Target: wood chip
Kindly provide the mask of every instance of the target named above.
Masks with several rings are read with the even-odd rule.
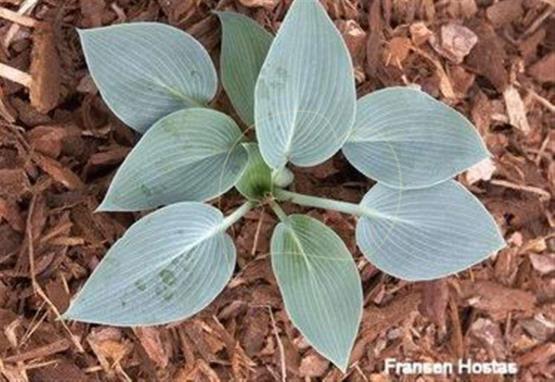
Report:
[[[102,16],[106,5],[104,0],[80,0],[79,3],[83,17],[83,26],[89,28],[102,26]]]
[[[240,3],[245,6],[251,8],[261,7],[266,9],[270,11],[275,8],[278,2],[278,0],[239,0]]]
[[[5,8],[0,7],[0,18],[2,18],[20,25],[28,27],[36,27],[39,23],[38,21],[32,18],[18,13]]]
[[[27,134],[31,145],[36,151],[56,159],[61,154],[63,139],[69,134],[68,130],[63,127],[43,125],[34,128]]]
[[[3,359],[5,362],[16,363],[34,359],[41,358],[64,351],[70,348],[71,344],[70,340],[64,339],[59,340],[44,346],[38,347],[27,352],[17,355],[7,357]]]
[[[61,163],[53,159],[38,153],[34,153],[33,158],[34,160],[41,169],[51,176],[54,180],[62,184],[69,189],[72,190],[83,188],[84,184],[76,174],[68,168],[63,166]]]
[[[487,78],[499,92],[503,92],[509,83],[509,76],[505,66],[505,62],[507,58],[507,53],[505,52],[503,40],[498,36],[492,26],[480,20],[474,20],[468,23],[468,27],[477,35],[478,39],[477,43],[467,56],[465,61],[471,69]]]
[[[447,283],[445,279],[441,279],[434,281],[424,282],[422,290],[422,302],[419,308],[420,312],[441,328],[443,330],[446,328],[446,311],[449,300],[449,291]]]
[[[522,0],[502,0],[495,3],[486,9],[486,15],[489,20],[496,28],[512,22],[522,17],[524,11],[522,5]]]
[[[138,327],[133,329],[133,331],[138,338],[146,353],[153,362],[160,368],[166,368],[169,362],[169,354],[162,340],[160,329],[152,327]]]
[[[496,167],[494,163],[490,158],[486,158],[473,166],[467,170],[465,174],[465,178],[468,184],[472,185],[480,181],[489,181],[492,177],[496,170]]]
[[[54,33],[51,28],[40,28],[35,30],[33,37],[33,48],[31,56],[31,62],[30,73],[33,80],[30,89],[30,93],[31,105],[37,109],[40,113],[46,113],[56,107],[60,98],[61,81],[60,76],[60,66],[58,54],[55,43]]]
[[[27,73],[7,65],[0,62],[0,77],[4,78],[24,86],[30,88],[32,84],[32,76]]]
[[[492,281],[478,281],[464,280],[461,284],[461,288],[462,296],[469,305],[488,314],[495,320],[504,319],[509,312],[521,312],[528,315],[533,313],[536,302],[536,296],[530,292],[519,289],[509,288]]]
[[[517,89],[513,86],[508,86],[503,93],[504,100],[505,100],[506,109],[509,119],[510,124],[520,130],[523,134],[528,135],[531,131],[526,114],[526,110],[524,104],[520,95]]]
[[[541,83],[555,83],[555,51],[546,55],[531,66],[529,67],[528,72],[535,80]]]
[[[23,232],[25,224],[17,206],[17,204],[8,202],[8,201],[0,197],[0,223],[1,219],[5,219],[15,231]]]
[[[367,39],[367,34],[355,20],[340,20],[335,24],[342,35],[345,42],[354,61],[362,56],[363,56]]]
[[[495,359],[505,359],[507,351],[506,346],[499,324],[488,319],[478,318],[472,325],[469,330],[469,334],[479,340],[484,348],[488,349],[490,354],[492,354]]]
[[[299,369],[299,376],[307,378],[313,378],[322,377],[326,372],[330,365],[330,362],[315,352],[309,352],[309,354],[303,357],[300,364]]]
[[[555,271],[555,254],[542,254],[544,255],[536,254],[531,254],[529,257],[532,264],[533,268],[539,272],[540,274],[545,275]]]

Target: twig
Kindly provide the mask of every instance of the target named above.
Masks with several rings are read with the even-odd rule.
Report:
[[[2,18],[23,26],[30,27],[35,27],[40,24],[38,21],[32,18],[18,13],[5,8],[0,7],[0,18]]]
[[[18,24],[12,24],[8,30],[5,34],[5,37],[3,42],[4,48],[8,48],[12,40],[19,30],[21,26]],[[38,0],[25,0],[21,5],[17,13],[20,15],[30,14],[38,2]]]
[[[264,205],[261,209],[259,217],[258,222],[253,241],[253,245],[251,251],[251,255],[254,256],[256,252],[256,248],[257,248],[261,229],[264,219],[264,215],[265,209]]]
[[[490,181],[491,184],[512,189],[538,194],[542,197],[547,200],[551,199],[551,194],[543,189],[538,187],[524,185],[520,185],[507,181],[494,179]]]
[[[27,73],[2,63],[0,63],[0,77],[2,77],[22,85],[28,88],[31,86],[32,81],[32,77]]]
[[[547,108],[550,112],[555,113],[555,105],[553,105],[550,101],[545,98],[541,96],[533,90],[525,87],[521,85],[518,81],[515,81],[515,85],[520,88],[523,89],[529,93],[534,99]]]
[[[546,19],[550,17],[554,10],[553,4],[555,1],[551,0],[549,0],[549,4],[546,8],[543,13],[538,16],[538,17],[523,34],[523,36],[527,36],[535,32]]]
[[[277,342],[280,358],[281,373],[282,377],[281,378],[282,382],[286,382],[286,372],[285,353],[282,341],[281,340],[278,333],[276,323],[273,314],[272,309],[269,305],[268,307],[269,313],[275,337]]]
[[[35,194],[31,200],[26,223],[26,234],[28,243],[29,269],[32,286],[35,293],[38,294],[54,313],[57,319],[68,334],[71,340],[79,352],[84,353],[84,349],[63,320],[59,311],[57,308],[43,291],[40,285],[36,280],[35,272],[34,253],[32,226],[32,218],[34,213],[34,209],[36,201],[36,196]]]
[[[70,342],[66,339],[62,339],[46,345],[45,345],[24,353],[4,358],[4,362],[16,363],[20,362],[34,359],[41,358],[67,350],[70,346]]]

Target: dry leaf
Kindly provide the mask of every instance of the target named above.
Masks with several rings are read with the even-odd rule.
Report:
[[[386,65],[393,65],[401,68],[403,62],[407,57],[410,51],[411,45],[411,40],[405,37],[393,37],[388,43],[384,52],[384,60]]]
[[[474,32],[460,24],[450,23],[441,27],[441,34],[439,39],[434,35],[430,37],[430,44],[438,53],[453,62],[458,64],[462,63],[465,57],[467,56],[478,41],[478,38]]]
[[[423,44],[428,41],[433,34],[433,32],[429,29],[427,27],[424,22],[417,22],[412,24],[411,24],[409,28],[412,41],[414,45],[419,46]]]

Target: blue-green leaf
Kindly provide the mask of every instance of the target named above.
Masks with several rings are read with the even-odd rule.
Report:
[[[221,56],[221,77],[223,86],[239,116],[249,126],[254,125],[254,91],[257,78],[272,41],[273,36],[253,20],[241,14],[232,12],[216,12],[220,19],[223,29]]]
[[[365,196],[361,203],[364,212],[358,223],[356,231],[357,243],[368,260],[382,271],[405,280],[426,280],[440,278],[463,270],[485,259],[490,255],[503,247],[505,243],[492,217],[480,202],[469,192],[455,181],[448,181],[429,188],[414,190],[400,190],[377,184]]]
[[[79,31],[86,60],[91,74],[105,102],[121,120],[134,129],[142,133],[159,119],[177,110],[195,106],[203,106],[213,98],[217,89],[217,75],[208,53],[192,36],[176,28],[154,22],[137,22],[139,23],[122,24]]]
[[[64,315],[65,319],[119,326],[154,325],[188,318],[203,309],[220,293],[231,277],[235,265],[236,251],[232,240],[224,231],[227,225],[220,211],[210,206],[194,202],[183,202],[166,207],[146,216],[132,225],[122,238],[116,242],[108,252]]]
[[[319,164],[333,156],[343,145],[352,127],[355,112],[356,98],[352,64],[349,53],[340,34],[318,0],[297,0],[292,5],[274,40],[260,73],[255,90],[255,110],[256,132],[262,155],[270,167],[277,169],[282,167],[289,161],[296,165],[305,167]]]
[[[365,175],[391,187],[400,188],[418,188],[427,187],[444,181],[484,159],[489,155],[485,146],[472,124],[460,113],[419,90],[399,87],[393,87],[371,93],[358,101],[356,119],[353,130],[343,149],[344,154],[351,164]]]
[[[224,114],[213,110],[201,108],[190,108],[175,112],[160,120],[145,134],[118,170],[99,209],[105,211],[129,211],[153,208],[181,201],[205,201],[223,194],[233,186],[243,172],[248,160],[248,154],[241,145],[242,133],[233,120]]]
[[[245,143],[242,145],[246,148],[249,157],[248,164],[242,174],[235,186],[240,193],[249,199],[254,200],[260,200],[272,192],[273,188],[272,179],[272,172],[271,170],[264,161],[260,154],[257,143]]]
[[[361,318],[363,301],[360,277],[353,259],[342,240],[328,227],[314,218],[301,215],[292,215],[276,227],[271,240],[271,248],[272,264],[287,311],[293,323],[316,350],[331,361],[344,372],[347,368],[350,354],[358,329]]]

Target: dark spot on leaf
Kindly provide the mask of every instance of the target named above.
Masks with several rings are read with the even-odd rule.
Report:
[[[162,296],[165,301],[168,301],[172,299],[174,294],[172,291],[171,293],[167,293]]]
[[[140,279],[137,279],[134,284],[137,288],[138,290],[143,291],[146,289],[146,285],[144,281]]]
[[[175,276],[173,272],[167,269],[164,269],[159,272],[159,275],[163,283],[167,285],[174,285],[176,281]]]
[[[288,73],[286,69],[282,67],[278,67],[276,70],[276,74],[280,82],[285,82],[288,77]]]
[[[153,192],[152,191],[148,186],[144,184],[140,184],[140,190],[144,195],[149,197],[152,196]]]

